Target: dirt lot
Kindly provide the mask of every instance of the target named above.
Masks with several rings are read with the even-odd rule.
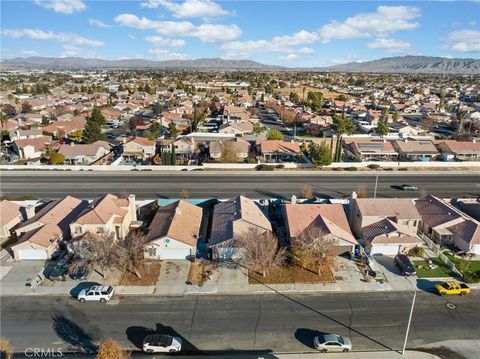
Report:
[[[142,276],[143,277],[139,278],[134,274],[127,271],[123,274],[119,284],[121,285],[138,286],[151,286],[156,284],[160,271],[161,266],[160,262],[156,261],[145,261],[143,264],[143,270],[141,270]]]
[[[213,265],[206,262],[202,260],[196,260],[190,264],[190,268],[188,276],[188,282],[193,285],[201,286],[207,281],[207,277],[211,277],[213,270],[215,269]]]
[[[314,272],[305,269],[296,265],[291,265],[293,266],[277,267],[267,272],[265,277],[253,270],[249,270],[249,284],[256,284],[260,283],[271,284],[305,283],[318,283],[335,282],[334,277],[330,268],[326,266],[322,268],[320,276]]]

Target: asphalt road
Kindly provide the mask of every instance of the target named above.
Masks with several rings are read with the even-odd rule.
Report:
[[[138,349],[144,336],[153,331],[180,336],[183,340],[185,350],[194,353],[199,351],[212,353],[226,351],[237,352],[254,350],[258,353],[305,352],[313,351],[312,338],[320,332],[330,332],[349,336],[352,340],[354,350],[394,350],[402,348],[412,296],[410,292],[376,292],[347,294],[287,295],[280,294],[249,296],[130,297],[113,299],[114,303],[80,303],[71,297],[1,297],[1,334],[11,341],[17,351],[21,352],[27,348],[57,348],[92,351],[101,338],[112,338],[133,349]],[[416,347],[449,339],[480,339],[480,328],[479,293],[475,292],[471,296],[447,298],[424,292],[418,292],[417,299],[407,348]],[[455,303],[456,309],[448,309],[447,303]]]
[[[229,198],[240,194],[253,198],[289,197],[294,194],[298,196],[301,189],[306,183],[312,185],[317,196],[341,197],[346,193],[365,187],[369,196],[373,196],[375,184],[375,173],[366,173],[336,172],[332,173],[320,172],[278,172],[274,173],[262,172],[225,172],[221,173],[205,172],[181,172],[163,173],[143,171],[133,172],[66,172],[54,171],[50,172],[28,171],[1,171],[0,176],[0,195],[34,195],[40,198],[58,198],[68,194],[82,198],[92,198],[108,192],[119,194],[126,193],[135,193],[138,198],[181,198],[183,189],[187,191],[190,198]],[[444,197],[480,197],[480,173],[449,173],[379,172],[377,197],[416,197],[426,193]],[[398,186],[405,183],[417,185],[420,191],[412,192],[399,191]]]

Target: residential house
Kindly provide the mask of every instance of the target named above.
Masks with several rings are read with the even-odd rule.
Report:
[[[70,239],[70,224],[86,206],[88,202],[77,199],[71,196],[66,196],[61,199],[49,203],[31,218],[19,225],[14,231],[18,238],[17,242],[11,246],[15,260],[47,260],[58,247],[60,241]]]
[[[38,129],[33,129],[25,130],[17,128],[18,129],[10,130],[9,132],[9,136],[11,141],[15,141],[19,140],[28,139],[39,138],[43,136],[43,134],[42,130]]]
[[[441,141],[436,141],[436,145],[442,156],[446,160],[450,160],[471,161],[480,160],[480,142],[472,141],[443,140],[439,140]]]
[[[155,141],[148,139],[144,137],[138,137],[138,136],[133,139],[123,144],[123,151],[122,156],[127,160],[140,160],[144,161],[151,158],[155,155],[156,145]]]
[[[6,200],[2,200],[0,203],[0,239],[8,238],[11,234],[11,230],[19,223],[20,223],[23,218],[21,211],[21,206],[13,202]]]
[[[147,242],[145,249],[145,258],[158,259],[187,259],[195,256],[197,248],[197,241],[199,234],[202,218],[202,208],[184,201],[180,200],[159,208],[149,226],[149,230],[146,238]]]
[[[395,121],[388,124],[391,133],[397,133],[402,137],[414,136],[418,136],[421,131],[421,130],[418,129],[406,123],[398,121]]]
[[[294,142],[289,142],[278,140],[260,140],[256,142],[256,149],[258,156],[257,156],[261,161],[268,162],[303,162],[304,156],[300,148],[298,143]]]
[[[21,159],[31,159],[40,158],[46,146],[50,144],[52,140],[49,136],[43,136],[38,138],[26,139],[18,140],[14,141],[12,149]]]
[[[87,121],[82,117],[78,117],[71,120],[63,120],[56,121],[46,126],[42,127],[42,131],[49,133],[58,138],[68,137],[72,132],[83,130]]]
[[[210,236],[207,245],[207,249],[213,258],[226,259],[236,258],[241,255],[241,248],[237,248],[234,241],[236,239],[252,230],[258,231],[259,234],[272,231],[272,227],[265,211],[259,204],[243,196],[237,196],[235,198],[216,204],[213,211]]]
[[[333,239],[336,254],[353,253],[355,247],[358,243],[352,233],[342,204],[286,204],[283,208],[287,234],[291,242],[303,236],[320,235],[324,239],[328,240]]]
[[[242,136],[253,133],[253,124],[249,122],[229,122],[220,126],[218,130],[219,133],[224,133],[233,134],[237,136]]]
[[[417,210],[414,203],[411,199],[389,199],[357,198],[350,202],[349,219],[352,230],[356,234],[367,253],[373,254],[392,255],[402,252],[406,252],[413,247],[424,243],[417,237],[417,231],[421,218],[420,214]]]
[[[474,253],[480,256],[480,222],[470,217],[449,203],[432,195],[428,195],[419,199],[415,203],[416,207],[422,219],[420,228],[422,232],[435,242],[442,244],[453,244],[462,251]]]
[[[346,155],[355,157],[361,159],[362,161],[383,160],[389,161],[397,160],[398,153],[395,150],[392,144],[384,139],[350,139],[346,138],[344,142],[344,146]]]
[[[65,158],[65,162],[73,165],[77,165],[90,164],[96,161],[104,156],[110,152],[111,146],[108,142],[104,141],[98,141],[88,144],[76,144],[72,142],[69,144],[60,145],[58,153],[62,154]]]
[[[413,140],[405,139],[403,141],[399,140],[393,142],[393,147],[398,151],[399,155],[398,157],[400,161],[417,161],[428,162],[436,159],[440,155],[437,149],[433,143],[429,140],[421,140],[417,141]]]
[[[120,198],[112,194],[106,194],[93,201],[80,213],[70,222],[70,230],[72,237],[77,237],[89,232],[89,233],[111,235],[116,239],[123,239],[129,232],[131,224],[137,220],[136,211],[135,195],[129,195],[127,199]]]
[[[174,149],[176,157],[179,158],[182,162],[187,161],[192,158],[195,151],[195,141],[194,139],[189,137],[183,136],[174,141],[173,144]]]
[[[235,138],[231,140],[221,140],[211,141],[209,145],[209,152],[210,158],[217,160],[218,159],[222,159],[222,155],[225,157],[224,160],[231,161],[238,160],[242,160],[248,157],[250,147],[248,142],[240,138]]]

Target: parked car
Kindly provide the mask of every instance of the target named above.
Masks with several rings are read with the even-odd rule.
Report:
[[[68,258],[62,258],[57,262],[49,275],[49,279],[53,281],[64,280],[68,270],[69,262]]]
[[[471,292],[470,288],[465,284],[460,282],[454,281],[448,281],[441,284],[438,284],[434,286],[435,291],[440,295],[442,296],[447,295],[463,295],[470,294]]]
[[[351,340],[347,337],[342,336],[334,334],[323,334],[314,338],[314,347],[318,350],[325,353],[327,352],[334,351],[347,352],[352,349],[352,345]]]
[[[416,272],[412,263],[407,256],[408,255],[402,254],[397,254],[395,257],[394,261],[397,266],[401,269],[402,273],[402,275],[408,276],[412,276],[416,275]]]
[[[158,334],[154,334],[152,335],[148,335],[144,338],[143,343],[143,351],[147,353],[157,353],[155,352],[164,353],[172,353],[179,352],[182,346],[182,342],[181,338],[176,337],[168,335]]]
[[[399,187],[404,191],[414,191],[418,190],[418,187],[414,186],[416,185],[407,184],[403,184]]]
[[[86,301],[97,301],[103,303],[111,299],[114,293],[114,290],[112,286],[100,285],[94,285],[89,288],[81,290],[77,298],[80,302],[84,303]]]
[[[89,273],[88,269],[87,269],[84,267],[78,267],[74,269],[74,270],[71,274],[71,278],[74,280],[85,280]]]

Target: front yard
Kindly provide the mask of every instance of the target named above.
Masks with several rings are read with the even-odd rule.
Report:
[[[155,285],[158,279],[160,272],[161,264],[157,261],[145,261],[141,270],[141,274],[142,274],[140,278],[135,275],[129,271],[125,271],[118,285],[127,286],[151,286]]]
[[[431,263],[437,267],[433,269],[429,269],[427,262],[424,260],[419,260],[413,261],[418,278],[434,278],[451,277],[455,277],[456,275],[446,264],[436,257],[429,258],[433,262]]]
[[[261,283],[268,284],[278,284],[301,283],[323,283],[334,282],[335,280],[331,270],[327,265],[323,267],[320,275],[312,271],[303,268],[297,265],[292,265],[288,266],[276,267],[267,271],[266,275],[262,277],[262,274],[252,270],[249,270],[249,284],[257,284]]]
[[[471,260],[465,259],[464,263],[466,263],[463,265],[468,265],[469,271],[475,273],[479,271],[480,271],[480,261],[476,260]],[[456,268],[461,271],[462,265],[461,266],[462,259],[456,256],[455,256],[448,252],[444,252],[444,254],[448,257],[451,262],[453,262]]]

